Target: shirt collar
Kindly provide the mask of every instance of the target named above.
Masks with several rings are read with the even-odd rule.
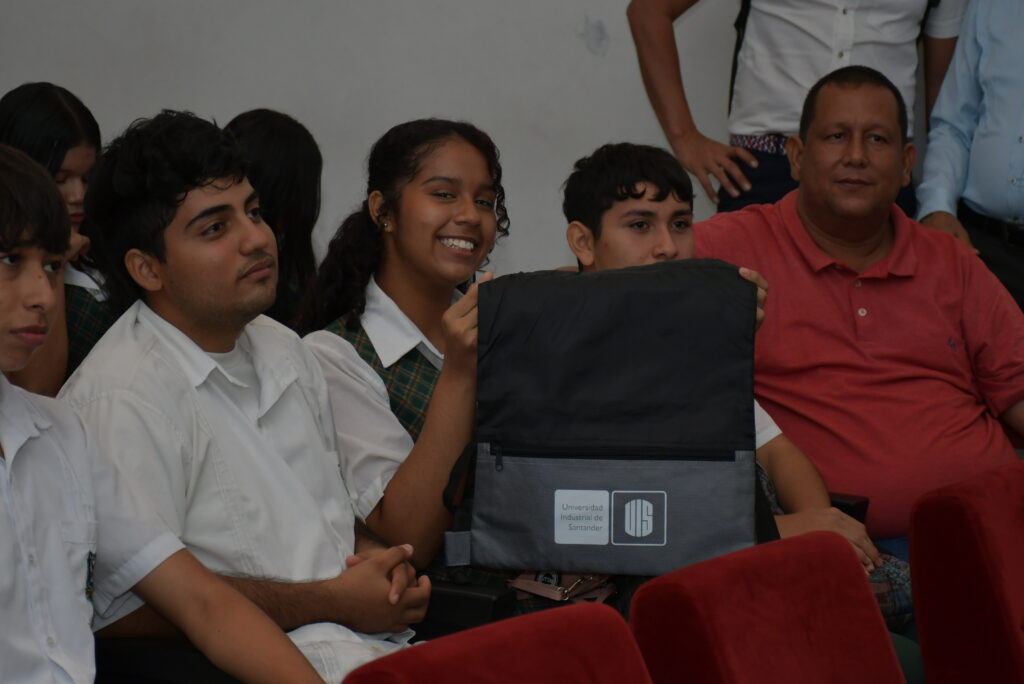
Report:
[[[174,356],[183,373],[193,387],[200,387],[214,369],[218,368],[218,364],[181,330],[167,321],[140,300],[136,304],[137,321],[149,328]]]
[[[53,424],[47,417],[28,401],[24,391],[13,385],[0,373],[0,432],[3,436],[4,457],[9,465],[14,459],[16,454],[27,441],[38,436],[41,430],[48,429]]]
[[[892,249],[888,255],[860,274],[862,277],[913,276],[917,265],[916,253],[911,237],[913,230],[910,218],[894,203],[890,215],[894,229],[894,241]],[[779,203],[784,225],[800,254],[813,271],[819,272],[827,268],[839,265],[838,261],[826,253],[815,243],[806,229],[797,211],[797,195],[800,190],[794,190],[785,196]]]
[[[268,325],[262,316],[247,325],[237,343],[250,354],[259,382],[260,393],[258,415],[264,415],[281,396],[290,384],[298,379],[299,375],[292,358],[271,340],[262,335],[249,333],[257,326]],[[214,370],[218,370],[230,381],[234,380],[222,370],[217,362],[205,352],[188,336],[140,301],[137,305],[137,320],[149,327],[168,348],[192,386],[197,389],[205,382]]]
[[[103,290],[101,283],[91,275],[79,269],[73,264],[66,264],[64,271],[64,279],[65,285],[73,285],[87,290],[96,300],[101,302],[106,301],[106,296]]]
[[[398,306],[377,284],[372,276],[365,291],[366,302],[365,309],[361,317],[361,323],[381,362],[385,368],[389,367],[413,349],[418,349],[431,364],[440,369],[443,363],[443,356],[418,328]]]

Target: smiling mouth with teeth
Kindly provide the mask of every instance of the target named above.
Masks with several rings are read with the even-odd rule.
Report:
[[[467,251],[473,251],[475,248],[475,243],[469,240],[458,238],[440,238],[440,242],[444,245],[451,248]]]

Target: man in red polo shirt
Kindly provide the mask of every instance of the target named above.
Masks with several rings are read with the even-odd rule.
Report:
[[[882,74],[866,67],[844,67],[822,78],[809,92],[801,116],[800,135],[788,140],[787,151],[799,188],[776,203],[718,215],[696,227],[696,256],[719,258],[759,270],[771,284],[764,324],[756,337],[756,396],[780,427],[814,462],[831,490],[869,495],[868,530],[875,539],[906,537],[912,503],[924,492],[1017,458],[1002,423],[1024,435],[1024,317],[1008,293],[978,258],[951,236],[915,223],[893,204],[899,189],[909,183],[916,150],[907,140],[907,111],[898,90]]]

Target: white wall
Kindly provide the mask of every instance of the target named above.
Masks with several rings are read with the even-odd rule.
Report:
[[[499,274],[571,263],[560,208],[560,187],[575,160],[607,141],[666,144],[643,91],[624,11],[627,0],[299,0],[288,3],[263,0],[96,0],[2,0],[0,10],[0,93],[27,81],[48,80],[66,87],[83,99],[96,116],[107,141],[137,117],[152,115],[162,108],[188,109],[224,123],[243,110],[262,106],[285,111],[309,126],[325,157],[324,204],[316,238],[319,254],[342,217],[363,198],[365,158],[373,141],[394,123],[429,115],[470,120],[492,135],[502,152],[512,233],[493,254],[492,266]],[[703,0],[676,24],[697,124],[708,134],[724,140],[727,85],[738,0]],[[711,213],[701,192],[696,207],[698,219]]]

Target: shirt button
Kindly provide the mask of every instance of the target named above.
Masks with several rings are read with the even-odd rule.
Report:
[[[842,14],[844,15],[848,14],[848,10],[847,8],[843,8],[842,10]]]
[[[1009,180],[1010,184],[1015,185],[1017,181],[1017,179],[1016,178],[1012,178],[1010,179]]]
[[[856,288],[860,288],[861,286],[861,279],[860,281],[859,279],[854,282],[854,287]]]
[[[47,637],[47,638],[46,642],[49,647],[51,647],[55,646],[55,639],[52,637]]]
[[[867,316],[868,312],[866,308],[859,308],[857,312],[859,316],[863,317]]]
[[[30,566],[35,566],[35,557],[33,554],[29,554],[27,558],[28,562]]]
[[[1024,136],[1020,136],[1018,139],[1019,144],[1020,143],[1024,143]]]
[[[838,58],[842,58],[844,57],[844,53],[845,52],[841,51],[837,53]]]

